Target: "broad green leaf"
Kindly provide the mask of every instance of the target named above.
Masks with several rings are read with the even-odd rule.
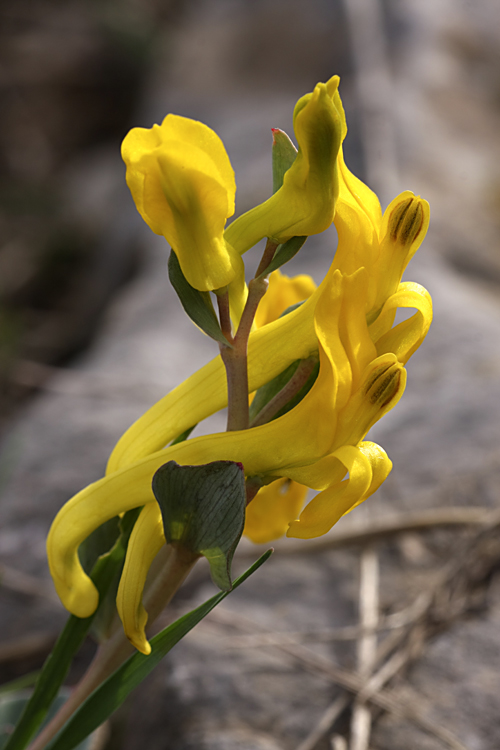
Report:
[[[202,555],[207,558],[214,583],[223,590],[231,590],[230,568],[233,556],[244,526],[246,497],[243,466],[232,461],[217,461],[201,466],[182,466],[173,461],[169,461],[157,470],[153,478],[152,488],[162,513],[165,536],[168,543],[181,545],[196,555]]]
[[[168,263],[168,271],[170,281],[175,290],[186,313],[196,325],[210,337],[220,343],[230,346],[228,341],[223,334],[221,330],[212,304],[209,292],[201,292],[190,285],[183,274],[175,252],[171,251]]]
[[[266,276],[286,263],[298,253],[307,239],[306,236],[291,237],[287,242],[280,245],[277,249],[271,262],[267,267],[257,278],[261,278]]]
[[[297,150],[288,135],[283,131],[279,129],[273,129],[272,161],[273,181],[273,193],[276,193],[283,183],[284,175],[292,165],[297,155]]]
[[[85,639],[96,613],[90,617],[82,619],[71,615],[44,665],[35,686],[34,692],[24,710],[19,722],[3,750],[23,750],[37,732],[44,720],[69,670],[73,658]],[[92,571],[91,577],[99,592],[100,600],[104,599],[107,592],[123,565],[129,537],[140,509],[135,509],[125,514],[120,524],[122,532],[111,551],[97,560]]]
[[[150,641],[152,652],[147,656],[136,652],[118,670],[93,692],[51,742],[47,745],[46,750],[72,750],[100,725],[121,705],[132,690],[142,682],[177,643],[218,604],[227,596],[229,592],[222,592],[213,597],[163,630]],[[267,560],[273,551],[268,550],[241,576],[234,581],[233,590],[239,586]]]

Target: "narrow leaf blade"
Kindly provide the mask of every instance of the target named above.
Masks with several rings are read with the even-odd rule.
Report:
[[[276,270],[293,258],[297,254],[304,244],[307,239],[307,236],[298,236],[290,238],[287,242],[280,245],[277,249],[271,262],[261,274],[256,278],[261,278]]]
[[[43,722],[69,670],[73,658],[83,642],[98,611],[88,618],[77,618],[71,614],[52,651],[47,659],[37,680],[34,691],[14,731],[2,750],[24,750]],[[129,537],[139,510],[127,512],[120,523],[122,531],[121,535],[109,553],[99,558],[93,568],[91,577],[99,590],[100,600],[104,598],[117,573],[122,568]]]
[[[65,726],[47,746],[45,750],[72,750],[100,725],[121,705],[132,690],[142,682],[177,643],[216,606],[227,596],[229,592],[221,592],[163,630],[150,641],[152,650],[149,656],[137,653],[130,657],[119,669],[91,694]],[[239,586],[263,564],[272,555],[272,550],[268,550],[241,576],[234,581],[233,590]]]
[[[203,293],[191,286],[183,274],[177,257],[173,251],[171,251],[168,263],[168,267],[169,279],[176,292],[185,311],[192,321],[203,331],[214,340],[227,346],[231,346],[223,334],[218,323],[211,301],[210,296],[208,292]]]
[[[285,174],[294,162],[297,154],[297,150],[288,135],[283,131],[276,128],[273,132],[272,159],[273,183],[273,194],[282,186]]]

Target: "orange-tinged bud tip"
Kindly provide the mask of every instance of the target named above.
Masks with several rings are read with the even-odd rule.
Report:
[[[420,197],[415,196],[406,198],[394,208],[389,218],[389,233],[392,241],[397,242],[403,246],[408,247],[414,243],[421,231],[424,223],[424,212]]]

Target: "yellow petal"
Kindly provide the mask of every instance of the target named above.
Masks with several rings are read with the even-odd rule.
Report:
[[[375,193],[349,170],[345,163],[342,146],[339,151],[338,161],[339,169],[339,196],[337,202],[337,208],[335,224],[339,233],[350,234],[353,240],[367,248],[371,246],[373,241],[378,240],[382,219],[382,214],[379,200]],[[366,259],[360,258],[354,246],[355,260],[351,259],[352,267],[344,266],[344,263],[349,263],[349,257],[347,252],[338,267],[349,273],[366,264]]]
[[[284,535],[291,520],[295,519],[303,506],[309,488],[295,482],[282,478],[260,489],[257,495],[247,507],[245,523],[243,534],[256,544],[263,544],[278,538]]]
[[[318,289],[295,311],[255,331],[250,335],[248,357],[249,392],[256,390],[279,374],[297,359],[305,359],[318,349],[318,330],[331,362],[335,364],[339,385],[335,397],[343,404],[350,393],[351,366],[339,339],[331,334],[339,329],[341,276],[339,272],[331,269]],[[219,356],[200,369],[158,402],[135,422],[119,440],[108,461],[107,473],[111,473],[159,450],[184,431],[227,405],[227,391],[225,369]],[[351,282],[343,282],[353,287],[346,301],[357,321],[356,302],[356,291],[362,282],[361,278],[356,278]],[[365,343],[360,352],[360,363],[369,357],[364,338]],[[322,306],[315,318],[317,302],[323,298]]]
[[[388,476],[392,468],[392,463],[384,449],[375,443],[370,441],[366,441],[359,444],[358,448],[370,462],[372,470],[372,480],[367,491],[347,512],[351,511],[370,496],[375,493]]]
[[[129,540],[125,562],[119,585],[116,602],[118,613],[122,622],[125,633],[133,645],[141,652],[147,655],[151,652],[151,648],[146,638],[145,631],[148,615],[142,603],[142,595],[148,571],[155,557],[165,542],[161,512],[157,503],[151,502],[146,505],[141,512],[134,526]]]
[[[369,490],[372,482],[373,474],[370,460],[364,453],[354,446],[344,446],[335,451],[334,456],[343,464],[345,471],[349,472],[349,478],[335,483],[312,499],[302,512],[298,520],[292,521],[287,532],[287,536],[301,538],[312,538],[327,533],[340,518],[344,514],[364,497]]]
[[[378,353],[394,352],[401,363],[406,363],[425,338],[431,324],[433,314],[431,297],[425,288],[413,282],[405,282],[400,284],[397,292],[387,299],[378,318],[370,327],[370,334],[375,342]],[[398,308],[416,308],[415,314],[395,327],[391,328],[395,313]]]
[[[325,355],[321,351],[322,366],[315,384],[298,406],[279,418],[267,424],[248,430],[220,433],[192,439],[157,452],[94,483],[78,493],[59,511],[50,530],[47,543],[50,570],[59,596],[67,609],[81,617],[90,615],[97,606],[97,593],[93,584],[83,571],[77,553],[78,547],[91,532],[107,520],[124,511],[152,502],[151,477],[160,466],[172,459],[181,464],[204,464],[216,460],[227,460],[242,462],[248,475],[268,474],[290,464],[310,463],[329,451],[335,432],[335,376]]]
[[[264,237],[269,237],[280,243],[291,237],[316,234],[325,230],[332,223],[335,211],[335,203],[338,193],[337,156],[345,124],[344,113],[337,110],[338,99],[336,95],[339,79],[335,75],[327,84],[319,83],[313,92],[300,99],[294,110],[294,124],[299,150],[294,162],[285,175],[282,187],[267,201],[242,215],[229,226],[225,234],[226,241],[241,255]]]
[[[190,427],[223,408],[227,405],[227,385],[224,365],[218,356],[187,379],[158,402],[135,422],[122,436],[115,447],[108,462],[107,473],[113,472],[160,449]],[[286,316],[252,333],[249,340],[248,359],[249,391],[254,391],[279,374],[297,359],[306,358],[317,349],[318,345],[314,327],[314,312],[317,299],[315,294],[298,309]]]
[[[394,199],[385,211],[380,231],[380,249],[376,264],[372,271],[376,281],[376,297],[372,304],[372,309],[378,312],[388,297],[396,292],[405,268],[425,237],[429,224],[429,203],[409,191],[405,191]]]
[[[154,232],[165,236],[178,258],[183,272],[191,285],[200,290],[206,291],[226,286],[235,278],[236,269],[235,252],[224,240],[223,232],[226,219],[234,213],[235,184],[233,171],[223,145],[217,135],[203,123],[169,114],[160,126],[155,125],[150,131],[136,127],[126,137],[122,145],[122,155],[127,167],[127,182],[139,212]]]
[[[269,276],[269,288],[259,304],[255,318],[256,327],[260,328],[278,319],[286,309],[310,297],[317,288],[315,283],[311,277],[305,274],[289,277],[276,270]]]

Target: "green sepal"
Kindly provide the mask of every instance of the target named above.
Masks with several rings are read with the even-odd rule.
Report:
[[[287,134],[283,131],[276,128],[273,132],[272,159],[273,185],[273,193],[276,193],[282,186],[285,174],[292,165],[298,153],[296,148]]]
[[[299,365],[302,360],[296,360],[289,365],[285,370],[263,386],[258,389],[249,408],[249,417],[251,422],[257,417],[260,412],[286,385],[293,376]],[[302,387],[274,416],[271,421],[285,414],[297,405],[305,396],[309,391],[316,380],[319,373],[319,360],[314,367],[306,382]]]
[[[261,274],[257,278],[261,278],[276,270],[293,258],[299,251],[307,239],[307,236],[297,236],[291,238],[284,243],[278,246],[271,262]]]
[[[274,378],[257,390],[249,408],[249,419],[251,423],[260,412],[286,385],[294,374],[300,364],[300,360],[295,360],[283,371]]]
[[[188,428],[182,433],[175,438],[170,444],[170,446],[179,444],[179,443],[183,442],[188,439],[188,438],[197,425],[197,424],[194,425]]]
[[[233,555],[242,533],[245,519],[246,495],[243,465],[229,461],[217,461],[199,466],[182,466],[170,460],[156,471],[152,483],[153,491],[162,513],[166,543],[182,546],[194,555],[203,555],[208,561],[213,581],[221,590],[228,591],[232,586],[230,574]]]
[[[36,683],[34,691],[14,731],[2,750],[24,750],[43,722],[69,670],[73,657],[82,645],[96,614],[96,613],[87,618],[81,618],[71,615],[43,667]],[[121,574],[130,535],[141,508],[128,511],[120,521],[121,534],[111,550],[106,554],[98,558],[92,570],[91,577],[99,592],[100,602],[104,599],[116,576]]]
[[[319,359],[313,369],[306,382],[302,387],[274,416],[271,421],[282,416],[299,404],[311,389],[317,379],[319,372]]]
[[[168,263],[168,270],[170,282],[176,292],[185,311],[192,321],[204,332],[214,340],[227,346],[231,346],[222,332],[213,307],[209,292],[202,292],[191,286],[183,274],[175,252],[171,251]]]
[[[222,592],[174,622],[150,640],[152,651],[148,656],[136,652],[88,697],[67,723],[46,747],[46,750],[72,750],[108,718],[124,701],[131,691],[147,677],[163,658],[182,638],[226,597],[229,592]],[[268,550],[242,575],[234,581],[233,590],[240,585],[270,557],[272,550]]]

